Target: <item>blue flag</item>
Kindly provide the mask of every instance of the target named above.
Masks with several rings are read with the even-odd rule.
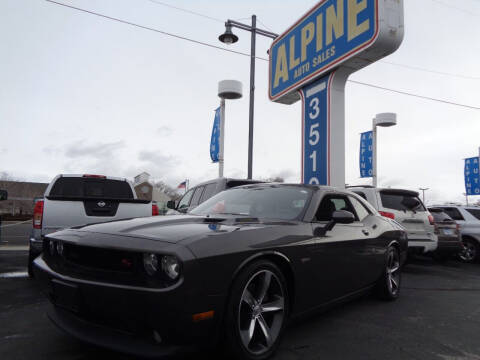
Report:
[[[370,177],[374,176],[373,175],[373,131],[369,131],[361,134],[360,149],[360,178]]]
[[[469,158],[465,159],[465,166],[464,170],[466,194],[469,195],[480,195],[480,187],[479,164],[479,157]]]
[[[210,150],[210,156],[213,162],[215,163],[219,161],[219,148],[220,126],[220,107],[215,110],[215,115],[212,133],[211,139]]]

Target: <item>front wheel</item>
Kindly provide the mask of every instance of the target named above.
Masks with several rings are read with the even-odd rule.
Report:
[[[399,296],[400,293],[401,277],[400,254],[398,249],[394,246],[390,246],[387,250],[387,256],[385,266],[385,268],[381,277],[378,281],[375,289],[376,295],[380,298],[384,300],[396,300]]]
[[[227,310],[226,324],[226,344],[229,355],[237,359],[262,360],[271,356],[278,347],[288,316],[288,292],[285,277],[279,268],[270,261],[263,260],[250,264],[236,279],[233,286]]]

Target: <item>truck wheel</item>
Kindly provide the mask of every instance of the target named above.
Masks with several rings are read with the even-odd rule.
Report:
[[[469,238],[463,238],[462,241],[463,246],[463,250],[460,251],[459,256],[460,260],[466,263],[472,263],[478,261],[480,251],[478,243],[474,240]]]

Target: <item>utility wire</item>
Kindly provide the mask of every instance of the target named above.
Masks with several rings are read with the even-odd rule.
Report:
[[[347,81],[352,83],[382,90],[392,92],[399,94],[405,95],[432,101],[439,102],[446,104],[453,105],[470,109],[479,110],[480,110],[480,107],[463,104],[431,97],[415,94],[404,91],[397,90],[384,87],[376,85],[358,81],[352,80],[347,80]]]
[[[141,25],[123,20],[98,13],[52,0],[45,0],[45,1],[58,5],[107,19],[143,29],[153,31],[168,36],[187,41],[193,43],[241,55],[250,57],[250,54],[245,53],[225,48],[178,35]],[[403,91],[388,88],[376,85],[353,80],[348,80],[349,82],[361,85],[386,91],[419,98],[442,103],[476,110],[480,110],[480,107],[462,104],[450,101],[415,94]],[[260,60],[269,61],[268,59],[260,57],[255,57]]]
[[[447,7],[465,13],[471,16],[480,16],[480,14],[478,13],[472,12],[468,10],[454,6],[439,0],[429,0],[445,7]]]
[[[459,74],[454,73],[444,72],[433,70],[428,69],[420,67],[403,64],[381,60],[378,62],[382,63],[395,66],[406,68],[418,71],[426,72],[440,75],[447,76],[456,77],[471,80],[480,80],[480,77],[470,76]]]
[[[224,20],[207,15],[197,12],[182,8],[172,5],[156,0],[147,0],[158,5],[160,5],[180,11],[201,17],[211,20],[223,23],[225,22]]]

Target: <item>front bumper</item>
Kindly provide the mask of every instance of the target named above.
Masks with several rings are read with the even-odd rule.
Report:
[[[59,328],[83,341],[114,350],[139,356],[154,357],[169,355],[199,344],[210,346],[217,339],[219,318],[215,318],[194,323],[191,315],[211,310],[219,314],[224,298],[197,296],[184,289],[186,284],[182,281],[173,287],[165,289],[140,288],[115,284],[101,283],[73,278],[57,273],[51,269],[41,256],[34,260],[34,274],[42,289],[53,304],[48,316]],[[69,294],[61,294],[66,290]]]
[[[435,239],[421,239],[409,238],[408,241],[408,251],[409,253],[418,254],[423,254],[436,251],[438,246],[438,241]]]
[[[460,238],[457,237],[439,236],[438,245],[436,252],[435,250],[436,253],[445,254],[456,254],[460,252],[463,248]]]

